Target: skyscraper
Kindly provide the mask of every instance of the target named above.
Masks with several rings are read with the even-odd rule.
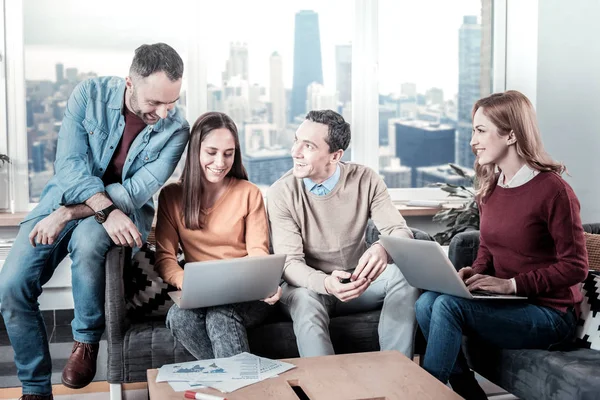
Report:
[[[64,79],[64,64],[60,63],[58,63],[55,65],[56,71],[56,83],[60,84],[63,83]]]
[[[412,168],[412,175],[411,186],[416,187],[416,167],[439,165],[453,162],[455,154],[455,130],[453,126],[426,122],[417,120],[412,121],[403,121],[395,123],[395,136],[396,156],[400,158],[402,165]]]
[[[312,82],[323,83],[320,36],[318,14],[311,10],[302,10],[295,14],[294,64],[292,96],[289,119],[291,122],[297,116],[306,114],[306,108],[307,88]]]
[[[336,46],[336,88],[339,97],[339,101],[344,105],[351,101],[352,65],[352,46],[348,44]]]
[[[286,123],[286,111],[285,92],[283,80],[283,74],[282,57],[275,51],[270,58],[270,99],[273,119],[272,120],[277,129],[280,133],[284,131]]]
[[[458,124],[456,150],[456,161],[459,165],[467,167],[472,167],[474,163],[475,157],[471,150],[469,143],[471,138],[472,129],[471,112],[473,105],[480,97],[481,57],[481,25],[478,24],[476,16],[464,16],[462,25],[459,30],[459,79],[458,102]]]
[[[329,109],[337,112],[339,111],[337,107],[338,101],[337,93],[333,91],[328,90],[322,85],[314,82],[309,85],[307,89],[306,110],[320,110]]]
[[[239,76],[241,80],[248,81],[248,51],[247,44],[237,42],[235,43],[231,42],[230,45],[229,57],[226,63],[225,71],[222,74],[222,78],[223,82],[226,82],[233,77]]]

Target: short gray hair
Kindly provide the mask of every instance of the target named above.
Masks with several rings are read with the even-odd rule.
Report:
[[[157,43],[155,44],[146,44],[142,45],[135,50],[135,54],[129,72],[130,76],[137,76],[145,78],[157,72],[164,72],[171,81],[176,81],[182,78],[184,68],[182,59],[176,51],[170,46],[164,43]]]

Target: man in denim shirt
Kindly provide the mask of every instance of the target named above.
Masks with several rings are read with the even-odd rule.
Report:
[[[104,308],[105,273],[104,264],[106,252],[113,245],[140,247],[148,235],[154,216],[153,196],[172,174],[188,141],[189,125],[175,105],[180,93],[184,63],[176,51],[166,44],[142,45],[137,49],[127,78],[107,77],[89,79],[79,84],[69,98],[58,139],[55,175],[45,187],[39,204],[22,222],[18,235],[0,274],[0,307],[15,354],[18,376],[23,385],[23,399],[52,399],[51,375],[52,369],[47,335],[37,300],[45,283],[49,280],[60,261],[69,253],[72,261],[72,282],[74,305],[73,335],[75,342],[71,356],[63,372],[62,381],[66,387],[80,388],[89,384],[95,375],[98,344],[105,327]]]

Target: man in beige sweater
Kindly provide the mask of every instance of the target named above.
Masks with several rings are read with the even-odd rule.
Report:
[[[266,197],[274,253],[287,255],[284,276],[283,293],[280,301],[293,320],[299,352],[302,357],[334,354],[329,334],[329,321],[331,316],[353,313],[382,308],[378,331],[381,350],[399,350],[412,359],[414,335],[416,327],[414,306],[419,292],[408,284],[383,247],[377,242],[367,249],[365,239],[365,231],[368,219],[372,219],[382,234],[413,238],[404,219],[393,205],[385,184],[376,172],[364,166],[340,161],[350,141],[350,127],[339,114],[330,110],[309,112],[297,131],[292,152],[295,167],[271,186]]]

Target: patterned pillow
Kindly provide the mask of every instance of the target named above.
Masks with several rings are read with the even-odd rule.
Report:
[[[579,347],[590,348],[596,350],[600,350],[600,273],[596,272],[590,272],[587,278],[582,285],[583,300],[581,304],[581,314],[578,323],[576,335],[576,343]]]
[[[590,270],[600,271],[600,235],[596,234],[592,234],[585,232],[584,234],[586,242],[586,246],[588,254],[588,261]]]
[[[130,268],[126,268],[124,272],[124,284],[127,312],[129,317],[133,319],[141,319],[148,316],[164,317],[173,303],[168,293],[177,289],[163,281],[154,269],[155,257],[155,244],[146,243],[135,255],[132,260]],[[184,262],[183,253],[180,248],[178,254],[178,263],[183,266]]]

